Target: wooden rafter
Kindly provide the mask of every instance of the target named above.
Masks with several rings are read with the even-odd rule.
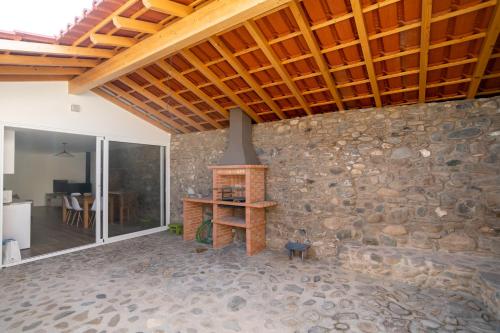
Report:
[[[57,57],[50,57],[30,56],[22,55],[0,54],[0,65],[12,65],[35,66],[43,66],[66,67],[81,67],[85,68],[94,67],[99,64],[99,61],[94,59],[63,58]]]
[[[428,54],[430,42],[430,34],[432,11],[432,0],[423,0],[422,5],[421,37],[420,41],[420,50],[421,48],[420,57],[419,88],[419,102],[421,103],[425,102],[426,90],[427,75],[428,69]]]
[[[168,96],[172,98],[195,114],[208,123],[216,128],[223,128],[220,124],[202,111],[197,108],[194,104],[189,101],[173,90],[164,82],[158,79],[145,70],[140,68],[136,73],[146,80],[159,89]]]
[[[280,119],[286,119],[286,117],[280,109],[280,107],[275,103],[261,86],[257,82],[245,68],[231,52],[220,38],[215,36],[208,41],[214,46],[214,47],[222,56],[236,71],[262,99],[270,108]]]
[[[499,35],[500,31],[500,3],[495,8],[488,28],[485,40],[483,42],[480,53],[478,57],[478,61],[475,66],[471,82],[467,94],[467,98],[474,98],[476,94],[483,76]]]
[[[229,119],[229,113],[209,96],[200,89],[176,70],[173,66],[168,63],[164,61],[160,61],[155,63],[163,70],[185,87],[202,101],[204,102],[222,115],[224,119]]]
[[[371,88],[374,96],[376,107],[381,107],[382,106],[378,84],[371,54],[369,42],[364,20],[363,13],[361,5],[360,0],[350,0],[351,5],[354,17],[356,27],[361,45],[363,56],[369,79],[371,84]]]
[[[212,2],[189,15],[173,23],[160,31],[141,41],[100,65],[70,81],[69,89],[71,93],[80,93],[110,81],[155,61],[212,36],[241,22],[278,7],[291,0],[220,0]]]
[[[196,122],[194,121],[188,116],[179,111],[170,105],[161,98],[157,96],[148,90],[137,84],[137,83],[125,76],[119,79],[119,80],[140,94],[145,97],[150,101],[156,104],[166,111],[175,116],[184,122],[200,131],[204,130],[204,128]]]
[[[184,17],[192,13],[193,9],[186,5],[180,4],[176,2],[168,0],[142,0],[144,6],[149,9],[160,12],[170,15],[180,17]]]
[[[334,82],[328,66],[326,61],[321,53],[320,49],[315,38],[310,29],[310,24],[306,21],[306,17],[300,3],[296,0],[295,0],[290,3],[290,8],[294,17],[305,40],[317,64],[325,82],[331,93],[339,110],[343,110],[344,108],[341,99]]]
[[[75,76],[71,75],[0,75],[0,82],[21,82],[28,81],[26,82],[35,81],[68,81]]]
[[[153,34],[159,31],[163,28],[162,25],[145,21],[117,16],[113,17],[113,23],[116,28],[136,32]]]
[[[118,96],[113,96],[99,88],[93,88],[92,92],[107,100],[112,103],[125,110],[145,121],[157,127],[162,130],[166,131],[170,133],[174,133],[174,130],[153,119],[146,114],[137,110],[132,106],[134,104],[127,104],[121,100],[116,97]]]
[[[137,0],[128,0],[128,1],[118,8],[113,12],[105,19],[101,21],[95,25],[75,41],[73,42],[72,46],[77,46],[81,44],[86,40],[88,39],[91,34],[95,33],[101,29],[109,23],[112,19],[114,17],[121,14],[127,10],[132,6],[137,3]]]
[[[216,75],[201,61],[189,50],[184,50],[179,52],[199,71],[206,77],[231,100],[246,113],[256,122],[262,122],[262,120],[255,111],[248,107],[244,101],[226,85],[222,82],[220,78]]]
[[[86,70],[82,68],[75,68],[67,67],[63,68],[59,67],[40,67],[36,66],[32,67],[22,66],[0,65],[0,75],[55,75],[76,75],[81,74]]]
[[[91,34],[90,37],[91,42],[96,45],[108,46],[125,47],[130,47],[137,43],[137,40],[133,38],[117,36],[114,36],[102,34]]]
[[[0,39],[0,51],[20,53],[30,53],[52,55],[58,55],[75,56],[99,58],[110,58],[114,56],[115,52],[111,50],[92,48],[68,46],[40,43]]]
[[[261,50],[265,55],[273,66],[292,93],[299,104],[305,111],[308,115],[312,114],[311,109],[289,74],[286,70],[282,63],[281,64],[271,47],[266,41],[262,33],[258,28],[255,22],[252,20],[250,21],[246,21],[244,25]]]
[[[176,122],[172,119],[164,115],[159,111],[153,108],[144,102],[134,96],[128,92],[121,89],[117,87],[112,84],[105,84],[104,87],[114,93],[114,94],[123,98],[135,105],[139,107],[150,115],[155,117],[160,120],[163,121],[182,133],[189,133],[190,131],[180,124]]]

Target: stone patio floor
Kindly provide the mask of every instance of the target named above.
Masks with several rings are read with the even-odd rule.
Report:
[[[289,262],[286,253],[267,251],[253,257],[246,257],[243,248],[236,245],[220,250],[195,251],[205,246],[191,242],[183,242],[180,237],[162,233],[124,241],[5,269],[0,272],[0,332],[281,332],[463,332],[500,332],[500,325],[479,301],[464,294],[417,288],[403,284],[369,277],[344,271],[335,264],[312,260],[302,262],[297,258]]]

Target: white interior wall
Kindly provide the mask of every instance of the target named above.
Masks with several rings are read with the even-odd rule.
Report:
[[[53,193],[53,179],[65,179],[71,182],[78,182],[80,183],[85,181],[85,153],[73,153],[74,158],[63,158],[55,156],[51,154],[16,151],[15,158],[16,167],[14,174],[4,175],[4,188],[13,191],[13,194],[18,194],[21,200],[33,200],[34,206],[46,206],[45,193]]]
[[[170,139],[170,134],[146,122],[91,92],[79,95],[69,95],[67,82],[0,82],[0,122],[14,127],[26,127],[65,132],[70,131],[74,133],[99,136],[107,136],[126,141],[133,141],[154,144],[161,144],[169,147]],[[81,112],[70,111],[71,104],[80,104]]]

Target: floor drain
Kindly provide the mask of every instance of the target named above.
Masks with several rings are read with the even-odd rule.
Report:
[[[197,253],[202,253],[208,250],[206,249],[208,248],[196,248],[195,251]]]

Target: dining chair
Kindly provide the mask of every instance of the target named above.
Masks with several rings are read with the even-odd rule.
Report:
[[[73,218],[71,224],[72,226],[74,223],[75,217],[77,221],[76,222],[77,227],[78,227],[80,222],[84,223],[83,222],[82,215],[83,210],[80,205],[76,197],[74,196],[71,197],[71,202],[74,212]]]
[[[92,216],[91,217],[90,223],[92,228],[94,228],[95,221],[96,217],[97,203],[97,197],[96,200],[95,198],[91,207]]]
[[[63,197],[63,203],[65,207],[65,215],[63,220],[65,224],[68,224],[70,219],[72,216],[74,211],[72,206],[69,201],[67,196],[65,194]]]

